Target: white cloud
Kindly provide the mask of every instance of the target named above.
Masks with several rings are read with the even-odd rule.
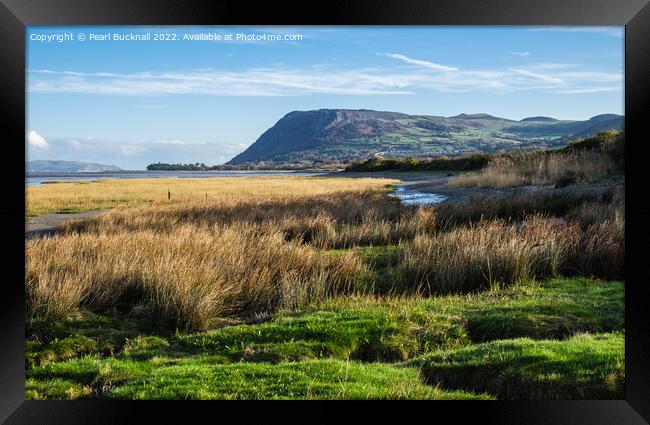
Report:
[[[175,139],[171,140],[162,140],[157,143],[171,145],[186,145],[189,143],[187,142],[182,140]]]
[[[601,34],[616,37],[622,38],[624,36],[624,32],[623,27],[610,27],[588,26],[579,26],[575,27],[571,26],[561,26],[557,27],[551,26],[545,27],[535,27],[528,29],[531,31],[563,32],[580,32]]]
[[[448,92],[490,92],[541,91],[557,93],[595,92],[622,90],[623,76],[622,70],[618,72],[606,72],[583,70],[580,64],[552,63],[529,64],[515,69],[494,68],[490,69],[459,69],[395,53],[381,54],[400,61],[386,67],[339,69],[321,65],[302,68],[289,68],[280,64],[271,67],[246,69],[238,72],[216,70],[163,72],[142,72],[126,74],[108,73],[84,73],[68,71],[30,70],[28,91],[42,93],[81,93],[107,95],[140,96],[151,96],[173,94],[194,94],[218,96],[299,96],[315,94],[358,95],[400,95],[413,94],[421,90],[428,90]]]
[[[39,134],[35,130],[30,130],[27,134],[26,138],[27,140],[28,146],[33,148],[40,149],[48,149],[49,145],[46,139]]]
[[[136,145],[126,144],[120,146],[120,151],[123,156],[135,156],[139,154],[144,152],[146,150],[144,147]]]
[[[526,57],[530,56],[530,52],[526,51],[513,51],[515,52],[511,52],[511,55],[522,57]]]
[[[566,83],[563,79],[549,75],[540,73],[525,69],[511,69],[510,71],[515,73],[545,82],[554,85],[563,85]]]
[[[551,69],[556,69],[573,68],[581,66],[580,64],[557,63],[556,63],[537,63],[539,64],[535,64],[535,68],[538,69],[543,69],[547,70]]]
[[[239,72],[226,71],[153,72],[144,72],[129,74],[101,73],[57,72],[49,70],[31,70],[29,90],[33,92],[46,93],[64,92],[98,94],[121,95],[195,94],[229,96],[282,96],[318,93],[353,95],[384,94],[406,94],[396,88],[404,85],[400,77],[384,77],[377,70],[363,69],[336,72],[318,67],[303,69],[291,69],[279,68],[256,68]]]
[[[458,68],[451,67],[443,65],[428,61],[416,59],[400,54],[390,53],[386,53],[385,56],[403,61],[407,63],[420,66],[434,70],[443,72],[458,71]]]
[[[75,139],[72,139],[67,141],[69,146],[73,149],[76,150],[82,150],[86,145],[80,141]]]
[[[82,137],[74,138],[56,138],[48,140],[49,149],[31,149],[27,151],[27,160],[61,160],[94,162],[106,164],[113,164],[125,169],[143,169],[149,164],[156,162],[179,163],[191,163],[202,162],[209,165],[220,164],[227,161],[245,149],[249,144],[197,141],[169,140],[157,140],[151,141],[94,139]]]

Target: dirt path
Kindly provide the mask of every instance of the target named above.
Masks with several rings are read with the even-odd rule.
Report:
[[[25,221],[25,239],[37,238],[55,233],[58,226],[66,221],[74,219],[81,219],[95,217],[110,210],[98,210],[81,213],[69,214],[50,214],[38,217],[27,217]]]

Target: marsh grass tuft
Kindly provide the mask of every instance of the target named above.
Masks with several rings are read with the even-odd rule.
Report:
[[[219,204],[200,200],[115,210],[101,216],[65,223],[56,237],[27,241],[26,256],[27,307],[31,317],[64,318],[83,308],[99,312],[114,308],[169,325],[201,330],[214,327],[227,317],[267,314],[281,308],[296,308],[340,294],[369,293],[414,293],[422,295],[473,292],[514,283],[521,279],[580,274],[611,279],[622,279],[624,228],[622,189],[556,189],[551,192],[519,192],[503,197],[474,199],[470,203],[422,207],[406,207],[376,188],[310,195],[269,195]],[[356,247],[393,246],[397,248],[386,265],[377,265],[360,255]],[[550,215],[567,216],[560,220]]]
[[[552,277],[560,274],[594,276],[612,279],[622,279],[624,268],[624,221],[620,213],[616,218],[589,225],[583,231],[578,223],[537,215],[529,216],[518,222],[501,219],[484,220],[434,235],[419,235],[400,252],[401,257],[393,274],[408,288],[424,294],[457,293],[473,292],[488,289],[496,285],[510,285],[523,279]]]
[[[480,173],[452,177],[448,182],[449,187],[490,187],[497,188],[533,185],[552,185],[559,184],[558,187],[567,185],[577,182],[595,181],[612,173],[616,169],[616,165],[609,156],[603,153],[592,151],[581,150],[562,153],[549,151],[529,152],[514,152],[507,155],[497,155],[492,158],[486,167],[482,169]]]
[[[73,234],[30,241],[26,249],[27,263],[26,267],[27,307],[34,315],[50,318],[63,318],[83,307],[98,310],[114,307],[133,309],[173,321],[182,326],[197,329],[213,326],[218,318],[228,315],[275,309],[281,307],[294,307],[337,293],[354,291],[356,282],[365,269],[353,252],[334,258],[298,242],[286,242],[281,232],[261,233],[254,227],[216,227],[199,229],[185,224],[167,235],[148,230],[130,233],[104,234]]]

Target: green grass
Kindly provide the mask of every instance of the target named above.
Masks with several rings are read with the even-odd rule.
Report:
[[[357,361],[327,359],[275,364],[238,362],[231,363],[225,358],[212,355],[200,355],[181,358],[156,357],[138,361],[128,359],[87,357],[42,366],[29,371],[25,397],[34,399],[111,398],[136,399],[220,399],[281,398],[390,398],[447,399],[490,398],[484,394],[474,394],[463,391],[448,391],[424,384],[420,378],[417,369],[381,363],[365,363]]]
[[[241,324],[199,333],[178,332],[116,311],[104,317],[88,313],[62,321],[28,321],[26,397],[31,399],[120,398],[466,398],[485,393],[500,398],[570,398],[593,397],[618,398],[623,373],[616,366],[622,358],[622,334],[573,338],[577,332],[606,333],[624,330],[624,285],[619,282],[601,282],[579,278],[524,283],[479,294],[423,298],[357,296],[336,299],[298,311],[284,311],[260,323]],[[468,376],[482,373],[484,386],[468,381],[451,381],[443,372],[453,366]],[[551,381],[562,389],[558,396],[547,392]],[[367,249],[364,255],[381,257],[383,250]],[[529,380],[533,384],[529,393],[523,392]],[[436,390],[437,379],[445,384]],[[542,358],[539,350],[552,354]]]
[[[44,400],[48,399],[63,400],[70,400],[86,398],[90,398],[93,392],[92,388],[77,383],[69,380],[58,379],[36,380],[31,378],[26,380],[25,389],[25,398],[33,400]]]
[[[562,339],[579,332],[606,332],[624,329],[624,286],[621,282],[613,283],[596,282],[588,279],[556,279],[538,286],[524,286],[509,292],[509,296],[501,297],[488,294],[482,297],[474,305],[466,304],[465,311],[466,328],[473,341],[488,341],[498,339],[524,337]]]
[[[446,391],[423,384],[419,378],[417,370],[378,363],[366,364],[352,361],[330,360],[317,360],[308,362],[286,363],[271,366],[263,363],[246,363],[225,365],[205,364],[186,364],[161,367],[151,374],[131,381],[111,391],[108,398],[141,399],[488,399],[488,395],[477,395],[461,391]]]
[[[60,321],[30,318],[26,322],[26,364],[28,368],[39,365],[81,356],[88,354],[99,354],[110,356],[120,351],[130,338],[136,338],[140,335],[153,332],[165,332],[150,321],[139,318],[129,317],[117,311],[110,312],[105,315],[97,315],[86,311],[82,314]]]
[[[95,354],[99,352],[97,341],[84,335],[72,335],[61,339],[56,339],[48,344],[39,344],[39,342],[32,340],[26,341],[26,362],[28,366],[44,364],[64,360],[81,356],[87,354]]]
[[[368,265],[368,273],[366,274],[364,282],[360,283],[360,287],[365,287],[373,290],[373,292],[384,294],[394,292],[397,287],[396,283],[399,282],[398,276],[394,274],[393,270],[398,264],[399,253],[404,249],[402,245],[373,245],[369,246],[355,247],[351,250],[361,257],[364,262]],[[331,249],[326,252],[333,256],[342,256],[348,253],[350,249]]]
[[[607,282],[581,278],[561,278],[540,282],[523,282],[512,287],[475,294],[433,297],[426,299],[406,299],[399,297],[377,300],[366,297],[339,299],[322,304],[319,308],[352,314],[359,311],[367,313],[374,311],[402,321],[415,332],[420,332],[430,340],[428,345],[441,346],[441,340],[464,342],[480,342],[506,338],[529,337],[539,339],[561,339],[578,332],[608,332],[624,329],[624,284],[620,282]],[[433,338],[432,334],[439,334],[438,338]]]
[[[304,360],[326,357],[351,358],[368,361],[402,361],[418,351],[418,341],[408,330],[408,324],[400,318],[384,314],[381,310],[373,311],[342,311],[317,311],[305,313],[289,313],[282,315],[267,323],[255,325],[244,325],[229,327],[213,331],[179,337],[178,341],[180,345],[189,349],[222,353],[234,360],[273,362]]]
[[[489,393],[504,399],[624,399],[624,337],[622,333],[593,335],[583,334],[562,341],[546,340],[539,341],[526,338],[496,341],[473,345],[459,349],[436,352],[412,363],[419,365],[427,382],[446,388]]]
[[[138,361],[113,357],[101,358],[94,356],[86,356],[80,358],[49,364],[35,368],[29,371],[29,377],[36,379],[65,379],[93,387],[103,387],[112,383],[124,381],[138,376],[144,373],[151,371],[158,363],[154,361]]]

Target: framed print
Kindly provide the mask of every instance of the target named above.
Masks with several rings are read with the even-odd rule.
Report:
[[[650,7],[643,1],[486,1],[329,2],[317,5],[273,3],[2,1],[2,111],[9,131],[3,172],[6,251],[0,380],[3,384],[2,417],[8,424],[134,422],[177,414],[187,423],[216,412],[212,404],[175,405],[134,401],[234,401],[217,407],[236,414],[242,400],[411,400],[439,402],[422,410],[453,415],[455,421],[507,424],[644,424],[650,419],[647,314],[642,255],[648,233],[644,180],[645,113],[650,93],[648,65]],[[269,410],[245,409],[246,419],[275,417],[274,403]]]

